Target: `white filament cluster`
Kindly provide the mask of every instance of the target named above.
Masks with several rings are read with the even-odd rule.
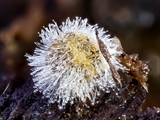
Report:
[[[109,88],[115,87],[115,81],[114,81],[110,67],[108,63],[103,56],[99,48],[98,42],[96,37],[95,30],[99,31],[98,32],[98,36],[104,43],[106,45],[110,55],[111,55],[111,62],[116,69],[123,69],[123,66],[119,62],[116,56],[122,53],[122,51],[118,51],[117,48],[119,45],[113,42],[115,38],[109,38],[109,37],[104,30],[100,28],[96,25],[91,25],[87,23],[87,19],[82,20],[81,18],[76,17],[76,19],[72,21],[69,18],[58,27],[56,23],[49,24],[48,28],[45,28],[41,31],[40,36],[42,38],[40,43],[35,44],[39,47],[35,49],[35,50],[33,55],[26,55],[30,66],[32,66],[32,74],[34,83],[35,91],[41,91],[45,97],[49,98],[49,103],[58,102],[60,108],[64,106],[68,103],[73,104],[76,99],[85,103],[88,98],[94,105],[96,97],[100,94],[98,90],[102,90],[108,92]]]

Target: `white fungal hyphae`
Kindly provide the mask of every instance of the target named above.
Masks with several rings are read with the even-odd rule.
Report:
[[[67,102],[73,104],[76,100],[84,102],[88,99],[93,105],[95,102],[96,96],[100,95],[99,91],[102,90],[107,92],[109,89],[114,87],[115,83],[111,66],[117,71],[118,69],[125,70],[126,68],[120,64],[119,60],[116,56],[121,54],[124,51],[117,49],[122,46],[118,43],[116,43],[116,38],[110,38],[102,28],[100,28],[96,25],[91,25],[87,23],[87,19],[82,20],[82,19],[77,17],[75,20],[71,21],[69,18],[58,27],[56,23],[49,24],[48,28],[45,28],[41,31],[40,36],[42,38],[40,43],[35,44],[39,47],[35,49],[33,56],[27,54],[29,65],[32,66],[32,74],[34,83],[35,91],[41,91],[45,97],[49,98],[49,103],[58,102],[59,106],[65,106]],[[110,56],[108,57],[110,65],[102,53],[100,49],[99,44],[97,38],[101,40],[104,44]]]

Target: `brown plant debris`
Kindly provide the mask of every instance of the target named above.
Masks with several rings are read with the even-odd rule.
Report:
[[[146,90],[148,93],[148,86],[146,82],[147,82],[149,71],[150,73],[150,70],[147,63],[149,62],[144,62],[139,60],[138,55],[139,54],[127,55],[129,54],[124,54],[120,56],[119,57],[121,62],[125,67],[129,69],[129,72],[128,70],[127,75],[131,75],[131,76],[135,77],[135,79],[139,81],[141,84]]]

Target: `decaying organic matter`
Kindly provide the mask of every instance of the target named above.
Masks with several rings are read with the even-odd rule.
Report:
[[[12,93],[6,93],[0,96],[0,119],[5,120],[14,120],[18,119],[29,120],[80,120],[88,119],[86,120],[115,120],[119,119],[123,120],[125,119],[129,120],[138,119],[142,119],[142,120],[147,118],[147,120],[160,119],[160,112],[158,108],[154,109],[150,109],[143,113],[141,110],[142,104],[144,103],[146,94],[146,90],[139,84],[137,80],[133,79],[132,82],[124,84],[123,85],[122,87],[111,91],[110,93],[104,93],[100,95],[97,99],[97,103],[89,108],[88,108],[79,102],[78,102],[73,105],[67,104],[67,107],[63,110],[59,110],[56,103],[48,106],[47,104],[47,100],[46,98],[42,98],[42,93],[41,95],[38,91],[37,93],[33,93],[33,82],[29,80],[29,81],[25,82],[22,86],[18,88]]]

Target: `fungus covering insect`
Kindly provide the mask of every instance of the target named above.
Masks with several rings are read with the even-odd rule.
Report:
[[[120,58],[116,57],[124,53],[120,44],[119,40],[116,38],[110,38],[110,35],[106,34],[106,31],[103,30],[103,28],[99,28],[98,25],[91,25],[87,23],[87,19],[83,19],[76,17],[76,19],[72,21],[69,18],[59,26],[54,22],[53,24],[49,24],[48,28],[44,28],[39,35],[43,39],[41,39],[40,43],[36,43],[37,47],[35,50],[33,55],[26,54],[27,59],[29,62],[29,64],[32,68],[32,72],[31,74],[33,77],[35,91],[39,91],[43,93],[43,95],[49,99],[49,103],[57,102],[59,107],[62,108],[68,103],[72,104],[76,101],[80,101],[85,103],[87,99],[93,104],[95,103],[95,99],[100,93],[99,91],[101,90],[107,93],[110,88],[114,88],[116,85],[115,79],[121,84],[121,79],[119,75],[118,70],[125,71],[129,70],[121,63]]]

